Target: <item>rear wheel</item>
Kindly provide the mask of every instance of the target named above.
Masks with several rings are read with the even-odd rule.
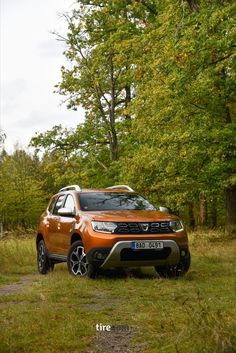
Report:
[[[54,263],[48,258],[47,254],[47,250],[45,245],[44,240],[40,240],[38,244],[37,245],[37,260],[38,270],[40,274],[46,274],[54,269]]]
[[[73,243],[69,251],[67,259],[67,263],[68,269],[71,274],[75,276],[82,277],[86,276],[90,278],[95,278],[97,273],[97,268],[87,262],[87,259],[83,243],[82,241],[75,241],[77,242]]]
[[[159,276],[163,278],[176,278],[181,277],[185,275],[189,269],[191,261],[191,257],[189,251],[186,256],[182,258],[178,264],[177,265],[165,266],[156,266],[155,269]]]

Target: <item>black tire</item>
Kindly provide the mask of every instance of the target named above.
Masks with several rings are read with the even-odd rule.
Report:
[[[54,269],[54,263],[48,258],[47,253],[47,249],[45,245],[44,240],[40,240],[38,244],[37,245],[37,260],[38,270],[40,274],[46,274]]]
[[[191,257],[189,251],[188,254],[183,258],[181,260],[177,265],[167,266],[156,266],[155,269],[161,278],[176,278],[183,277],[188,271],[190,267],[191,261]]]
[[[88,264],[88,268],[87,277],[91,279],[95,279],[97,276],[98,272],[98,268],[95,266],[91,264]]]
[[[97,273],[97,268],[87,262],[86,254],[84,248],[83,242],[81,241],[77,241],[72,244],[67,257],[67,264],[69,273],[77,277],[84,277],[86,276],[90,278],[95,278]]]

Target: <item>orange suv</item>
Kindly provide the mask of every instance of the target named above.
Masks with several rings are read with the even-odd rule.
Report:
[[[41,217],[36,240],[38,269],[41,274],[45,274],[52,270],[55,264],[61,262],[67,262],[69,272],[76,276],[87,276],[91,278],[96,277],[98,269],[154,266],[158,274],[162,277],[177,277],[186,273],[190,265],[190,256],[187,235],[182,222],[178,217],[168,213],[168,209],[161,207],[157,209],[148,201],[126,185],[111,186],[105,189],[82,189],[77,185],[72,185],[63,188],[51,199],[47,208]]]

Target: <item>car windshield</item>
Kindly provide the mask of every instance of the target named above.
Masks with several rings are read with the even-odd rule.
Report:
[[[84,211],[98,211],[105,210],[103,211],[113,210],[111,211],[120,210],[155,210],[156,208],[150,203],[140,195],[131,193],[106,192],[87,192],[89,193],[83,192],[85,193],[79,193],[79,198],[81,209]]]

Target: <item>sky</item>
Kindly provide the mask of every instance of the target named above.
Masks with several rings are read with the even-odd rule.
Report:
[[[63,43],[56,40],[55,36],[50,32],[55,31],[63,35],[66,35],[66,23],[60,14],[70,12],[74,6],[75,2],[71,0],[0,0],[0,23],[1,29],[0,48],[0,79],[1,83],[0,98],[1,107],[0,122],[0,127],[6,135],[5,148],[9,154],[13,152],[16,145],[26,149],[30,140],[37,132],[44,132],[50,129],[55,125],[61,124],[66,127],[74,127],[84,119],[84,112],[82,108],[76,112],[68,110],[65,104],[62,104],[63,97],[54,92],[54,85],[60,81],[60,67],[66,64],[66,60],[62,53],[65,48]]]

